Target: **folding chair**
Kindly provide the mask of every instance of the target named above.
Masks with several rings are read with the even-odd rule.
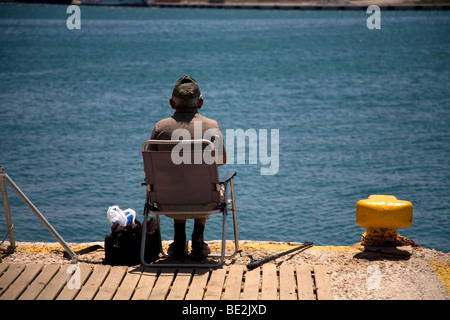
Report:
[[[198,267],[213,268],[222,265],[225,258],[232,257],[239,252],[239,248],[233,180],[237,171],[230,171],[220,180],[216,160],[211,164],[206,163],[203,156],[204,149],[194,147],[195,144],[205,144],[214,150],[214,144],[208,140],[200,139],[197,140],[147,140],[142,147],[142,151],[145,175],[146,195],[146,201],[142,226],[141,261],[143,265],[151,267]],[[148,263],[144,259],[148,213],[155,215],[159,233],[160,221],[159,216],[164,215],[174,219],[191,219],[207,217],[212,214],[223,213],[221,254],[209,254],[206,258],[219,258],[218,263],[192,263],[184,264],[180,263],[172,264]],[[175,164],[172,157],[172,151],[151,151],[150,145],[167,145],[190,144],[190,161],[184,161],[189,163]],[[225,255],[226,243],[226,232],[227,216],[229,211],[232,212],[234,231],[234,252],[230,255]],[[186,207],[193,206],[199,206],[203,207],[208,206],[211,210],[199,210],[183,211]],[[165,257],[169,257],[164,251],[160,241],[160,253]],[[220,195],[222,185],[224,189],[224,197]],[[162,208],[170,208],[170,211],[163,211]],[[231,199],[227,198],[230,191]]]

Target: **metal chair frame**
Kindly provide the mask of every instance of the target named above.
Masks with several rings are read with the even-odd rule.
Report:
[[[160,211],[156,208],[155,203],[151,203],[149,194],[151,190],[151,186],[146,181],[141,184],[147,186],[146,197],[146,201],[142,226],[141,255],[141,262],[143,266],[160,268],[162,267],[179,268],[183,267],[198,268],[215,268],[221,266],[224,262],[225,258],[230,258],[240,252],[239,245],[235,201],[234,184],[233,180],[237,172],[233,170],[228,172],[224,177],[219,180],[219,184],[224,187],[224,200],[215,210],[203,211]],[[223,220],[222,225],[222,230],[221,249],[220,254],[209,254],[204,258],[219,258],[219,262],[213,263],[149,263],[144,260],[148,215],[149,213],[155,216],[158,228],[160,243],[160,253],[164,257],[170,257],[163,250],[160,231],[160,215],[171,215],[172,217],[178,215],[188,215],[193,216],[188,219],[193,219],[201,215],[208,215],[222,213]],[[195,140],[148,140],[142,146],[142,152],[159,152],[157,151],[148,151],[147,148],[151,145],[174,144],[180,143],[185,144],[205,143],[211,146],[214,151],[214,144],[208,140],[202,139]],[[226,245],[227,217],[230,210],[232,213],[234,232],[234,252],[228,255],[225,253]],[[228,192],[230,192],[231,199],[228,199]],[[186,258],[192,257],[187,255]]]

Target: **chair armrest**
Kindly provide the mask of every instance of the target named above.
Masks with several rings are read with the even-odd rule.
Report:
[[[220,179],[219,182],[221,184],[225,184],[229,182],[235,175],[236,177],[237,172],[235,170],[231,170],[227,172],[225,176]],[[143,186],[147,185],[146,179],[145,176],[142,182],[141,181],[141,186]]]
[[[237,172],[235,170],[231,170],[227,172],[224,177],[221,178],[219,182],[220,184],[224,184],[224,185],[228,183],[236,176]]]

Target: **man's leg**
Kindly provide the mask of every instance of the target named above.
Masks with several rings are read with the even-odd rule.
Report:
[[[186,238],[185,227],[186,223],[185,220],[174,220],[174,242],[169,246],[169,250],[168,253],[176,257],[182,257],[186,255]]]
[[[204,242],[204,230],[206,222],[206,218],[201,218],[199,219],[195,219],[193,232],[192,235],[192,254],[194,255],[205,256],[209,254],[210,253],[210,249],[208,245]]]
[[[198,256],[207,256],[211,251],[208,245],[204,241],[204,230],[207,218],[200,218],[195,220],[194,227],[192,235],[192,254]],[[224,202],[225,192],[224,187],[221,187],[220,192],[220,202]],[[210,210],[212,209],[209,205],[201,209],[204,210]]]

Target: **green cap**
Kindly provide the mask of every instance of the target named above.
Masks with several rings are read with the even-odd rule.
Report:
[[[175,85],[172,94],[173,97],[176,97],[182,99],[189,99],[194,98],[200,96],[200,90],[196,81],[191,77],[187,75],[178,80]]]

